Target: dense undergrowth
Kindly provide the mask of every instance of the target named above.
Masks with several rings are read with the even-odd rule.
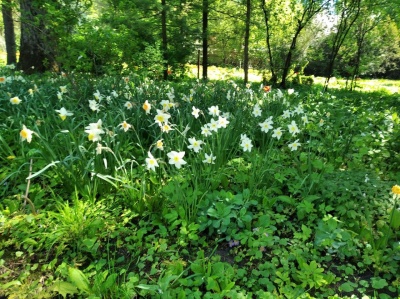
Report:
[[[297,87],[287,90],[268,89],[258,83],[246,86],[230,81],[201,82],[192,80],[177,83],[153,81],[133,75],[95,78],[85,75],[27,77],[10,69],[2,69],[3,81],[0,86],[0,184],[0,294],[9,298],[361,298],[397,298],[400,290],[400,212],[396,186],[400,181],[400,99],[398,94],[351,92],[336,89],[324,94],[318,86]]]

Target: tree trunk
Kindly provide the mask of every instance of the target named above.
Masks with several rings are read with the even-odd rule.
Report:
[[[251,7],[251,0],[247,0],[246,5],[246,17],[245,28],[244,47],[244,59],[243,63],[244,71],[244,83],[246,84],[248,83],[248,79],[249,59],[249,45],[250,27]]]
[[[336,59],[339,51],[347,35],[354,23],[360,15],[361,0],[352,0],[349,4],[349,6],[343,8],[341,12],[340,19],[336,34],[334,39],[333,44],[331,51],[327,68],[327,77],[325,81],[324,87],[324,91],[327,91],[330,79],[332,76],[335,64]]]
[[[21,29],[20,50],[20,54],[18,66],[21,70],[28,74],[36,72],[43,72],[51,69],[53,60],[49,50],[50,47],[46,45],[46,41],[45,39],[47,32],[43,22],[44,10],[37,6],[40,5],[34,5],[35,0],[20,0],[21,18]]]
[[[162,38],[162,51],[164,63],[163,77],[165,81],[168,79],[168,48],[167,31],[167,27],[166,23],[167,19],[166,4],[166,0],[161,0],[162,4],[161,20]]]
[[[7,57],[7,65],[14,64],[16,64],[17,61],[16,56],[16,43],[15,38],[14,23],[12,13],[12,5],[11,0],[3,0],[2,5],[2,12],[4,27],[5,38]]]
[[[286,56],[285,64],[283,69],[282,78],[280,85],[281,88],[285,89],[286,87],[286,79],[288,75],[292,61],[292,54],[296,47],[297,39],[300,33],[303,28],[299,22],[299,24],[295,34],[292,40],[292,42],[288,52]]]
[[[208,21],[209,5],[208,0],[203,0],[203,7],[202,28],[202,37],[203,57],[203,61],[202,65],[203,71],[203,79],[207,79],[208,75]]]
[[[277,80],[277,76],[275,72],[275,67],[273,58],[272,53],[272,49],[270,41],[271,34],[270,33],[269,14],[267,9],[265,0],[261,0],[262,9],[264,14],[264,18],[266,29],[266,41],[270,65],[271,75],[272,73],[271,82],[276,84]]]

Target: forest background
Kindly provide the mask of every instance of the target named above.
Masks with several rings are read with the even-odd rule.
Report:
[[[396,0],[373,1],[369,0],[303,0],[238,0],[234,1],[216,0],[71,0],[55,1],[33,0],[2,0],[2,8],[1,49],[7,53],[7,64],[15,64],[19,55],[18,68],[26,73],[41,72],[49,70],[84,72],[99,74],[118,72],[135,69],[153,77],[178,78],[184,74],[188,64],[202,64],[202,78],[208,78],[207,69],[209,65],[244,68],[244,81],[248,82],[248,68],[259,71],[265,83],[279,84],[283,89],[298,74],[312,75],[329,77],[344,77],[354,79],[359,77],[400,79],[400,2]]]

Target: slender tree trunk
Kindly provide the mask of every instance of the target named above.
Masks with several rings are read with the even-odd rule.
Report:
[[[244,71],[244,83],[247,84],[248,82],[249,59],[249,45],[250,27],[251,7],[251,0],[247,0],[246,5],[246,17],[245,28],[244,47],[244,59],[243,63]]]
[[[359,74],[359,70],[360,66],[362,53],[363,51],[363,47],[365,35],[362,35],[358,38],[357,43],[357,53],[355,59],[355,64],[354,69],[352,74],[352,78],[350,86],[350,91],[353,91],[356,86],[356,79]]]
[[[202,65],[203,71],[203,76],[202,74],[203,79],[207,79],[208,77],[208,20],[209,8],[209,4],[208,0],[203,0],[203,7],[202,28],[202,37],[203,57],[203,61]]]
[[[15,38],[14,23],[12,13],[12,5],[11,0],[3,0],[2,3],[2,12],[4,27],[5,38],[7,57],[7,65],[14,64],[16,64],[17,60],[16,57],[16,43]]]
[[[271,80],[272,84],[277,82],[277,76],[275,72],[275,66],[272,54],[272,48],[270,40],[271,35],[270,32],[269,17],[269,13],[266,7],[266,3],[265,0],[261,0],[262,9],[264,14],[264,18],[266,29],[266,41],[268,54],[270,66],[271,73],[272,75]]]
[[[43,72],[52,68],[52,58],[45,40],[46,33],[46,29],[42,18],[46,12],[37,5],[34,5],[35,1],[33,0],[20,0],[21,18],[21,28],[20,51],[20,55],[18,67],[26,73]]]
[[[161,0],[162,6],[161,18],[162,39],[162,49],[164,64],[163,76],[164,80],[168,80],[168,48],[167,31],[167,27],[166,23],[167,19],[166,2],[166,0]]]
[[[337,56],[340,49],[347,35],[354,23],[360,15],[361,0],[352,0],[348,7],[343,8],[340,16],[340,20],[331,51],[327,68],[327,77],[325,81],[324,87],[324,91],[327,91],[330,79],[332,76]]]
[[[297,40],[298,37],[303,27],[299,24],[297,28],[296,32],[292,40],[292,42],[288,52],[286,56],[285,64],[283,69],[282,78],[280,85],[281,88],[285,89],[286,87],[286,79],[287,77],[291,66],[292,60],[293,51],[295,51]]]
[[[368,25],[368,19],[364,18],[363,18],[361,22],[361,24],[359,24],[358,30],[356,35],[357,45],[357,51],[355,59],[355,65],[354,70],[352,76],[352,80],[350,88],[351,91],[355,88],[356,84],[355,78],[359,75],[361,60],[364,53],[365,39],[368,33],[374,29],[378,24],[380,21],[380,19],[376,18]]]

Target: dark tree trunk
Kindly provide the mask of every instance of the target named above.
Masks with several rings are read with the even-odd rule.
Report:
[[[329,58],[327,69],[327,77],[325,81],[324,87],[324,91],[327,91],[330,79],[332,76],[337,56],[340,49],[347,35],[354,23],[360,15],[361,0],[352,0],[348,6],[343,8],[340,17],[339,26],[338,24],[337,32],[334,38],[332,47],[331,52]]]
[[[295,51],[297,40],[298,36],[303,28],[299,23],[299,26],[298,26],[295,34],[292,40],[292,42],[288,52],[286,56],[285,64],[283,69],[282,78],[280,85],[281,88],[285,89],[286,87],[286,79],[288,75],[292,62],[292,57],[293,51]]]
[[[272,76],[271,80],[272,84],[277,82],[277,76],[275,72],[275,66],[272,54],[272,49],[270,41],[271,34],[270,33],[269,14],[269,13],[266,7],[266,2],[265,0],[261,0],[262,9],[264,14],[264,18],[266,29],[266,41],[270,66],[270,68]]]
[[[209,5],[208,0],[203,0],[203,7],[202,28],[202,37],[203,57],[203,61],[202,65],[203,69],[203,79],[207,79],[208,75],[208,23]]]
[[[7,57],[7,65],[14,64],[16,64],[17,61],[16,56],[16,43],[15,38],[14,23],[12,13],[12,6],[11,0],[3,0],[2,5],[2,12],[4,27],[5,38]]]
[[[364,53],[365,39],[367,34],[375,28],[381,20],[380,18],[374,18],[372,22],[371,22],[368,27],[368,18],[363,18],[360,23],[358,27],[358,29],[356,33],[357,47],[357,51],[355,59],[355,63],[353,72],[352,76],[352,80],[350,86],[350,91],[352,91],[356,86],[356,79],[359,74],[361,59]]]
[[[282,79],[280,85],[281,88],[286,88],[286,80],[292,65],[293,53],[295,52],[296,48],[297,41],[299,37],[301,32],[311,21],[317,14],[325,8],[329,1],[324,1],[320,2],[315,0],[311,0],[306,3],[302,16],[297,20],[297,24],[296,31],[292,39],[292,41],[288,51],[282,73]]]
[[[167,30],[167,23],[166,25],[167,20],[166,1],[167,0],[161,0],[162,4],[161,20],[162,24],[162,51],[164,63],[163,77],[165,81],[168,79],[168,49]]]
[[[247,0],[246,5],[246,21],[245,28],[244,47],[244,61],[243,65],[244,69],[244,83],[246,84],[248,81],[249,58],[249,45],[250,27],[251,7],[251,0]]]
[[[46,44],[49,40],[46,41],[46,37],[47,31],[44,24],[43,18],[45,14],[44,10],[40,8],[40,5],[36,5],[36,2],[32,0],[20,0],[21,18],[21,29],[20,52],[19,62],[18,65],[19,69],[26,73],[43,72],[51,69],[53,59],[50,50],[50,46]]]

